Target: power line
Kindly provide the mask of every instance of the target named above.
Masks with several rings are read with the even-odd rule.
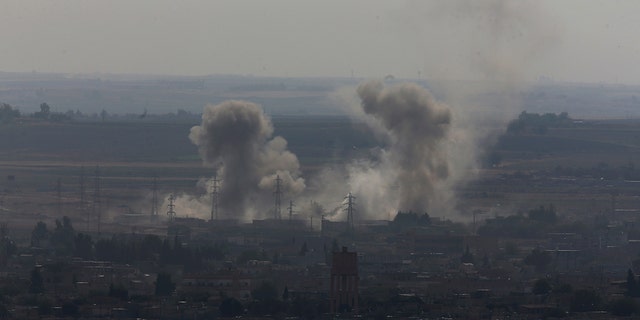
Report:
[[[212,181],[211,202],[211,220],[218,220],[218,214],[219,194],[219,182],[222,181],[217,178],[217,172],[213,177]]]
[[[158,214],[158,203],[157,184],[157,177],[154,176],[153,180],[152,189],[152,200],[151,215],[153,216],[157,216]]]
[[[79,178],[80,206],[81,214],[86,214],[87,230],[88,232],[90,229],[90,217],[89,213],[87,209],[85,194],[85,169],[84,164],[82,167],[81,165],[81,170]]]
[[[174,202],[176,198],[175,197],[172,193],[169,197],[169,203],[167,207],[168,209],[167,214],[169,217],[170,221],[173,221],[175,218],[176,217],[175,206]]]
[[[92,214],[97,220],[97,231],[99,235],[100,233],[101,211],[100,178],[100,168],[97,164],[95,169],[94,184],[94,192],[93,197]]]
[[[275,208],[274,217],[277,221],[281,219],[281,200],[282,194],[281,185],[282,179],[277,174],[275,181],[276,184],[274,193],[275,197]]]
[[[351,194],[353,193],[349,192],[347,196],[343,199],[347,200],[346,206],[347,207],[343,209],[347,212],[347,231],[353,231],[354,229],[354,219],[355,205],[355,201],[356,197]]]
[[[62,185],[61,178],[58,178],[57,181],[56,185],[57,201],[57,216],[60,217],[62,216],[62,196],[61,194],[62,190]]]
[[[292,200],[290,200],[288,208],[289,218],[290,223],[292,220],[294,204]]]

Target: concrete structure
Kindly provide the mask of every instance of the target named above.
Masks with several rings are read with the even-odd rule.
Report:
[[[358,269],[358,261],[356,252],[348,252],[346,247],[343,247],[341,252],[334,252],[332,258],[332,262],[330,284],[330,309],[331,313],[346,313],[344,312],[358,313],[358,286],[359,282]]]

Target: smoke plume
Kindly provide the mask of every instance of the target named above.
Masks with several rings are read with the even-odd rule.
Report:
[[[261,107],[253,103],[242,101],[227,101],[217,105],[209,105],[204,108],[201,125],[192,127],[189,137],[192,142],[198,146],[199,152],[205,164],[214,168],[222,180],[219,198],[220,213],[229,217],[245,217],[250,203],[260,202],[265,197],[271,197],[274,189],[274,181],[277,175],[282,179],[281,190],[285,193],[300,193],[305,187],[305,182],[299,175],[299,163],[297,157],[287,150],[287,141],[281,137],[272,138],[273,126],[269,118],[264,115]]]
[[[431,179],[417,179],[425,182],[424,188],[433,190],[432,194],[423,193],[429,209],[437,215],[443,214],[450,218],[468,218],[471,211],[461,207],[453,190],[476,177],[480,162],[505,128],[507,123],[523,110],[522,95],[539,75],[548,53],[562,40],[563,29],[539,1],[474,0],[449,0],[445,1],[410,1],[406,3],[408,9],[389,13],[396,22],[395,29],[399,37],[413,37],[416,48],[403,48],[415,51],[424,58],[422,66],[417,66],[419,80],[426,80],[430,91],[441,100],[450,105],[451,123],[445,126],[444,135],[429,152],[434,156],[421,174]],[[393,141],[383,141],[389,146],[384,154],[367,165],[349,164],[349,184],[355,194],[359,195],[359,209],[368,210],[368,217],[381,217],[380,213],[371,212],[370,208],[379,211],[388,208],[391,199],[406,199],[407,190],[403,190],[403,173],[396,170],[400,163],[397,143],[401,138],[378,117],[358,106],[347,111],[351,116],[376,128],[376,132],[394,136]],[[348,88],[334,94],[346,105],[354,107],[353,97],[348,94]],[[447,174],[438,176],[438,163]],[[410,166],[401,168],[406,174]],[[397,181],[398,187],[387,181]],[[364,185],[357,181],[368,181]],[[382,181],[378,185],[371,181]],[[372,118],[380,123],[372,123]]]
[[[386,88],[381,81],[369,81],[360,85],[357,90],[363,110],[366,114],[376,119],[388,134],[391,141],[388,156],[395,174],[395,182],[398,186],[398,209],[423,212],[429,208],[430,203],[436,196],[436,185],[439,181],[446,180],[449,174],[449,169],[446,152],[442,144],[448,133],[451,121],[451,113],[448,107],[435,101],[428,91],[415,84],[407,83]]]

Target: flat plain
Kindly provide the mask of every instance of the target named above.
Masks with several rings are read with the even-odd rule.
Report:
[[[90,202],[95,189],[95,176],[98,169],[101,196],[105,199],[101,204],[113,214],[146,213],[150,210],[149,199],[155,177],[159,194],[175,193],[202,194],[206,191],[198,187],[198,180],[212,176],[212,169],[202,165],[196,147],[187,139],[190,128],[198,123],[182,122],[148,123],[141,122],[54,122],[27,120],[0,126],[0,173],[3,219],[14,227],[30,228],[38,220],[51,222],[63,214],[82,221],[80,180],[84,179],[85,201]],[[471,211],[479,209],[497,215],[515,214],[540,205],[554,204],[562,215],[585,216],[611,211],[634,212],[640,208],[640,168],[636,163],[640,158],[640,122],[625,120],[576,121],[571,127],[550,128],[543,133],[504,134],[486,151],[496,158],[493,162],[479,165],[479,169],[469,173],[469,181],[457,187],[459,218],[469,217]],[[274,117],[275,134],[287,138],[289,149],[299,157],[303,176],[310,177],[326,166],[343,164],[362,156],[380,144],[366,126],[343,117]],[[447,218],[447,214],[430,214]],[[162,214],[167,209],[158,208]]]

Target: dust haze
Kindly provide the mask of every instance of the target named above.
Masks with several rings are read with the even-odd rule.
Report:
[[[299,163],[297,157],[287,150],[287,141],[281,137],[273,137],[273,126],[270,120],[263,112],[262,108],[256,104],[244,101],[227,101],[217,105],[209,105],[204,108],[201,125],[193,127],[189,135],[190,140],[197,146],[205,165],[213,168],[212,175],[215,173],[222,181],[220,190],[219,207],[224,216],[236,218],[246,218],[247,209],[265,201],[264,196],[271,193],[259,191],[272,191],[276,177],[282,179],[282,191],[289,194],[297,194],[304,190],[305,182],[299,175]]]
[[[320,211],[333,219],[340,219],[344,213],[340,202],[349,191],[356,195],[360,218],[391,219],[397,211],[427,212],[433,215],[451,218],[463,213],[457,207],[455,188],[474,179],[481,159],[505,128],[507,121],[522,111],[521,96],[528,86],[525,76],[545,54],[558,43],[559,37],[550,20],[539,19],[546,14],[533,2],[516,3],[496,0],[477,2],[464,1],[409,3],[412,8],[396,18],[403,23],[397,31],[414,35],[424,57],[424,64],[419,66],[421,82],[401,81],[387,84],[379,80],[364,81],[357,87],[340,88],[334,95],[353,119],[367,124],[378,139],[381,147],[368,151],[366,156],[348,161],[345,165],[325,167],[314,177],[301,178],[298,158],[287,149],[286,139],[273,136],[273,126],[258,104],[242,101],[229,101],[205,108],[201,125],[192,128],[189,138],[198,148],[203,161],[222,179],[219,207],[230,217],[266,216],[265,210],[256,210],[258,203],[270,207],[276,176],[283,180],[284,191],[291,197],[299,195],[302,204],[313,203],[318,205],[303,205],[306,215],[317,215]],[[456,81],[457,77],[470,74],[477,82]],[[448,29],[455,37],[446,37],[438,32]],[[531,12],[540,13],[535,19],[531,18]],[[308,183],[310,192],[303,192]]]

